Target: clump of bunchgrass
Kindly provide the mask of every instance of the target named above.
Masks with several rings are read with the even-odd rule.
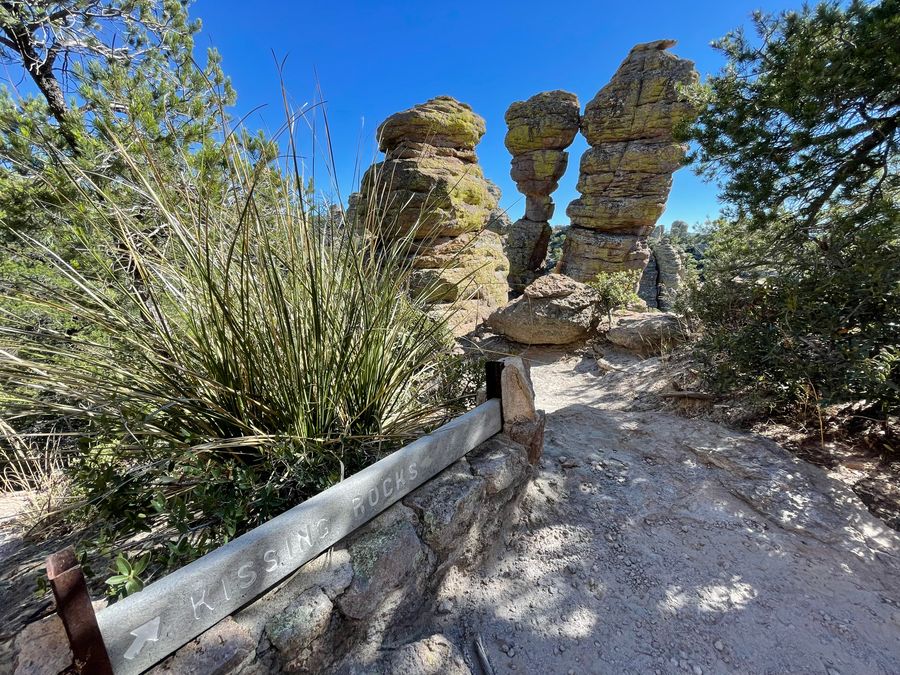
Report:
[[[0,304],[0,383],[0,417],[17,430],[39,429],[41,420],[62,418],[78,437],[77,451],[66,456],[78,500],[77,517],[99,524],[101,551],[154,551],[154,567],[175,565],[217,546],[356,471],[408,439],[420,435],[459,409],[461,392],[448,378],[460,373],[445,323],[425,304],[426,293],[410,296],[410,240],[379,241],[366,226],[347,229],[312,207],[292,140],[287,162],[278,165],[248,146],[248,136],[227,131],[213,157],[215,171],[189,152],[159,166],[139,135],[127,138],[110,133],[111,154],[124,168],[119,179],[109,181],[60,158],[71,182],[60,194],[79,215],[69,234],[78,256],[67,258],[33,238],[24,242],[54,273],[0,291],[10,302]],[[79,329],[63,330],[15,309],[25,303],[33,311],[70,315]],[[20,433],[29,443],[44,432]]]

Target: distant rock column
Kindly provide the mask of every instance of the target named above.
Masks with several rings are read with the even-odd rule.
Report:
[[[667,239],[652,243],[652,248],[658,267],[658,283],[657,298],[658,308],[664,311],[672,311],[675,297],[681,284],[684,269],[684,265],[678,248]]]
[[[651,240],[650,245],[650,259],[640,279],[638,291],[639,297],[645,301],[648,307],[665,311],[672,311],[675,297],[681,284],[684,272],[684,265],[680,250],[667,238],[659,240]]]
[[[580,122],[580,107],[576,95],[558,90],[538,94],[525,101],[514,102],[504,115],[509,129],[505,138],[505,145],[512,155],[511,175],[521,193],[526,196],[525,217],[511,224],[507,238],[506,250],[510,263],[510,285],[520,291],[531,282],[544,262],[551,233],[549,222],[554,212],[554,205],[550,196],[567,168],[568,154],[565,150],[576,136]]]
[[[648,308],[653,309],[658,309],[658,297],[659,291],[658,284],[659,270],[653,248],[651,243],[651,250],[648,262],[644,270],[640,279],[637,292],[639,297],[644,300]]]
[[[610,81],[586,107],[580,128],[591,147],[582,155],[577,189],[582,194],[566,209],[571,222],[558,270],[579,281],[591,281],[600,271],[643,270],[651,256],[646,240],[664,209],[672,183],[672,173],[682,165],[686,147],[674,141],[673,133],[676,126],[690,119],[695,112],[678,91],[678,85],[695,83],[699,79],[691,61],[679,58],[666,51],[675,41],[663,40],[635,46]]]
[[[385,242],[408,234],[413,240],[414,291],[427,291],[437,314],[444,314],[452,302],[451,327],[457,335],[473,329],[497,307],[506,303],[508,296],[508,265],[500,235],[485,228],[497,208],[497,188],[486,181],[474,150],[486,130],[485,121],[467,105],[447,96],[440,96],[389,117],[377,129],[379,147],[385,154],[385,160],[370,167],[363,176],[360,189],[351,206],[355,224],[362,223]]]

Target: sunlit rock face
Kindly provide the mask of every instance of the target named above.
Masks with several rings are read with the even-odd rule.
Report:
[[[672,183],[672,175],[683,162],[686,147],[674,139],[675,129],[691,119],[696,112],[679,90],[681,86],[698,82],[698,75],[691,61],[679,58],[667,51],[675,41],[661,40],[635,46],[610,81],[587,105],[581,121],[581,131],[591,147],[582,155],[577,188],[581,195],[567,207],[571,223],[558,270],[580,281],[592,280],[597,273],[644,269],[651,256],[646,240],[664,209]]]
[[[551,196],[568,165],[568,153],[564,151],[573,141],[580,125],[580,107],[577,97],[571,93],[558,90],[540,93],[524,101],[514,102],[507,111],[505,117],[508,129],[505,139],[506,146],[512,155],[511,176],[520,192],[526,197],[525,215],[510,226],[506,247],[510,265],[509,282],[514,289],[521,290],[533,280],[544,262],[551,233],[549,222],[555,210]]]
[[[509,267],[500,235],[485,228],[498,219],[498,189],[484,178],[475,150],[486,130],[485,121],[467,105],[447,96],[440,96],[389,117],[377,128],[379,149],[385,153],[385,160],[372,165],[363,176],[359,193],[354,199],[353,217],[357,228],[365,228],[385,242],[406,236],[412,239],[410,254],[414,259],[414,290],[428,295],[436,314],[447,318],[454,333],[463,334],[473,329],[497,307],[505,303],[508,295],[507,275]]]

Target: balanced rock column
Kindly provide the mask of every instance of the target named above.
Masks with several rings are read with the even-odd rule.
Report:
[[[463,334],[471,330],[493,310],[507,302],[509,264],[499,235],[484,228],[498,205],[495,190],[484,178],[474,149],[486,131],[485,121],[467,105],[447,96],[440,96],[389,117],[378,127],[379,149],[385,153],[385,160],[370,167],[363,176],[359,193],[354,202],[354,217],[384,242],[407,236],[415,240],[410,252],[415,270],[412,290],[427,293],[436,314],[452,313],[448,321],[456,334]]]
[[[519,291],[530,283],[544,262],[551,233],[549,222],[554,212],[554,205],[550,196],[567,168],[568,154],[565,150],[572,142],[578,130],[580,121],[580,107],[576,95],[558,90],[538,94],[525,101],[514,102],[508,109],[505,116],[508,129],[504,143],[512,156],[511,175],[519,191],[526,196],[525,217],[512,224],[509,229],[506,251],[510,262],[510,284]]]
[[[698,82],[698,75],[691,61],[677,57],[666,50],[675,44],[671,39],[636,45],[610,81],[586,107],[580,128],[591,147],[582,155],[577,189],[582,195],[570,204],[567,210],[571,223],[559,265],[559,271],[579,281],[590,281],[601,271],[643,270],[651,255],[646,239],[664,209],[672,183],[672,175],[682,164],[687,147],[674,140],[674,128],[694,117],[694,107],[678,92],[679,86]]]

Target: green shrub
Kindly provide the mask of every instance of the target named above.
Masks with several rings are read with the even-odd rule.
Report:
[[[767,248],[764,234],[750,232],[739,224],[722,224],[712,237],[704,269],[704,282],[695,289],[690,300],[691,310],[703,327],[699,348],[712,383],[722,392],[742,392],[762,399],[773,409],[812,399],[818,405],[863,401],[879,416],[900,410],[900,345],[900,273],[895,262],[900,258],[900,229],[897,222],[871,222],[868,237],[861,238],[833,265],[824,263],[814,244],[798,242],[790,257],[780,269],[757,258]]]
[[[65,420],[79,447],[67,463],[80,504],[70,517],[100,524],[95,544],[100,552],[153,552],[151,570],[175,566],[225,542],[374,461],[412,437],[419,436],[465,406],[472,378],[459,385],[460,361],[449,355],[451,339],[441,318],[430,317],[423,299],[408,295],[411,266],[408,241],[378,242],[362,233],[337,231],[310,217],[300,172],[257,161],[237,133],[223,134],[226,184],[204,185],[192,168],[196,156],[157,166],[145,148],[133,151],[142,138],[111,139],[112,151],[126,169],[114,186],[62,159],[71,179],[58,194],[78,193],[70,205],[85,226],[70,226],[69,237],[76,242],[77,259],[61,256],[46,245],[22,235],[25,249],[54,273],[41,276],[27,275],[0,290],[0,383],[0,418],[19,431],[39,429],[43,419]],[[147,561],[132,566],[122,557],[111,587],[117,593],[136,588]],[[67,331],[54,322],[34,322],[33,311],[71,316],[76,326]]]
[[[588,284],[597,294],[599,307],[607,314],[608,322],[612,325],[612,314],[615,310],[624,308],[641,301],[635,290],[641,274],[635,270],[615,272],[601,272]]]
[[[896,151],[900,140],[900,41],[900,1],[853,2],[824,2],[773,15],[754,13],[755,36],[739,28],[713,44],[728,61],[723,71],[691,90],[703,109],[686,136],[695,142],[693,156],[703,174],[718,181],[726,217],[714,224],[693,309],[705,328],[700,347],[716,387],[754,395],[783,410],[812,400],[817,410],[828,403],[862,403],[868,417],[879,419],[900,412],[900,178]]]

